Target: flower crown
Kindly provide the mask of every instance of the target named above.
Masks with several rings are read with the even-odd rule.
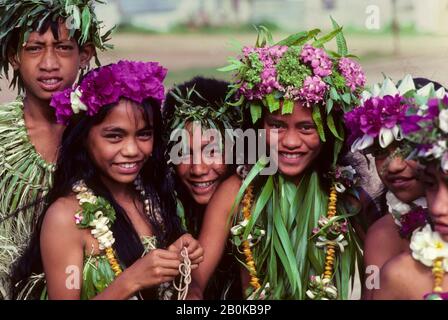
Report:
[[[417,151],[416,158],[424,164],[433,161],[440,161],[441,168],[444,173],[448,173],[448,95],[445,94],[445,90],[441,88],[438,95],[433,89],[432,92],[428,97],[426,103],[412,110],[418,118],[417,123],[419,130],[414,132],[405,138],[413,144],[417,146]]]
[[[164,97],[164,90],[163,81],[168,71],[156,62],[147,62],[119,61],[118,63],[112,64],[92,70],[84,77],[78,86],[64,90],[53,95],[50,105],[55,109],[57,122],[66,125],[71,117],[81,111],[85,111],[87,115],[92,116],[96,114],[101,107],[119,102],[120,98],[126,98],[140,104],[145,100],[150,98],[160,107]]]
[[[0,3],[0,46],[2,49],[0,53],[0,78],[3,73],[8,80],[9,63],[6,49],[11,48],[13,36],[19,34],[18,48],[22,47],[28,40],[29,35],[34,31],[40,31],[44,22],[49,20],[54,21],[58,21],[58,19],[64,19],[69,30],[70,37],[74,36],[77,31],[80,35],[78,41],[79,45],[83,45],[88,42],[92,43],[95,47],[101,50],[106,50],[114,47],[106,43],[110,38],[113,28],[102,34],[103,24],[98,19],[95,13],[94,7],[96,3],[104,4],[103,0],[23,0],[19,1],[13,0],[2,0]],[[14,71],[14,76],[11,82],[11,86],[19,85],[19,92],[22,88],[18,71]],[[96,65],[100,65],[95,51]]]
[[[241,56],[237,59],[231,57],[229,66],[219,69],[223,71],[236,71],[235,80],[228,95],[236,94],[240,98],[233,106],[242,106],[250,111],[252,122],[256,123],[262,116],[263,109],[267,108],[270,113],[279,110],[282,104],[282,114],[288,114],[292,113],[295,101],[300,101],[306,106],[312,109],[312,117],[317,129],[321,141],[326,142],[326,132],[330,132],[334,136],[333,155],[333,164],[336,164],[345,139],[345,134],[340,111],[346,112],[351,109],[351,105],[359,103],[360,94],[366,82],[365,76],[359,64],[351,59],[341,27],[332,19],[334,30],[328,34],[318,38],[319,29],[294,34],[274,44],[270,32],[264,27],[260,27],[257,41],[255,47],[243,47]],[[325,49],[324,44],[335,38],[339,52],[333,52]]]
[[[431,83],[417,90],[411,75],[407,75],[401,82],[397,88],[390,78],[386,78],[383,82],[380,88],[378,84],[373,87],[371,91],[363,91],[362,105],[345,114],[345,123],[350,132],[350,136],[348,140],[352,145],[350,150],[353,152],[366,150],[377,142],[381,148],[387,148],[393,141],[401,141],[407,135],[419,130],[417,123],[421,118],[421,116],[411,111],[420,105],[424,106],[430,95],[444,96],[445,92],[443,88],[435,92],[433,83]]]
[[[341,27],[333,20],[334,31],[317,39],[320,30],[316,29],[292,35],[276,44],[272,44],[272,36],[266,28],[261,27],[255,47],[243,47],[241,56],[237,59],[233,58],[228,61],[232,64],[219,70],[224,71],[235,71],[236,82],[231,93],[237,93],[241,96],[238,104],[249,106],[254,124],[261,117],[263,105],[269,108],[269,112],[274,112],[280,108],[280,100],[283,100],[282,114],[292,113],[294,101],[298,100],[310,107],[318,105],[325,106],[329,115],[334,105],[347,109],[352,103],[356,103],[366,81],[365,75],[357,62],[349,58],[348,51]],[[338,53],[326,50],[322,45],[336,37]],[[318,120],[314,111],[314,121]],[[312,44],[307,43],[314,39]]]

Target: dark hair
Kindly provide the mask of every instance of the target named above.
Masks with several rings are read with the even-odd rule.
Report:
[[[88,187],[93,190],[96,195],[105,198],[114,208],[116,215],[116,219],[111,229],[114,234],[115,240],[114,247],[120,260],[125,266],[129,266],[142,256],[144,248],[136,232],[122,207],[116,201],[108,189],[98,177],[99,173],[89,156],[85,146],[88,135],[92,127],[102,122],[106,116],[117,104],[103,106],[95,116],[73,117],[63,136],[57,167],[54,177],[54,186],[46,197],[47,208],[59,198],[72,194],[72,185],[79,180],[84,180]],[[147,218],[152,227],[161,247],[165,247],[182,233],[176,213],[175,199],[172,194],[173,183],[164,160],[164,148],[162,142],[161,114],[159,106],[148,99],[142,104],[145,119],[148,123],[148,112],[151,107],[153,112],[154,145],[152,157],[146,162],[140,173],[146,192],[152,199],[152,214]],[[12,274],[12,296],[16,298],[29,276],[34,273],[38,274],[43,272],[43,268],[40,253],[40,233],[45,212],[40,217],[35,231],[32,236],[30,243],[24,254],[14,266]],[[154,215],[154,210],[160,210],[163,220],[163,228],[157,221]]]
[[[222,107],[227,95],[229,83],[215,79],[198,76],[177,86],[176,87],[181,96],[186,96],[188,91],[194,87],[196,92],[200,95],[192,94],[189,100],[192,102],[192,106],[199,108],[204,104],[204,99],[208,102],[207,106],[217,111]],[[187,227],[188,231],[197,236],[201,227],[205,206],[199,205],[195,202],[190,193],[185,187],[177,175],[175,175],[175,187],[178,198],[181,202],[184,208]],[[176,100],[171,94],[172,89],[167,95],[164,104],[163,111],[164,129],[167,133],[170,129],[167,125],[174,116],[176,104]],[[233,164],[227,166],[226,172],[223,178],[225,179],[235,172],[236,166]],[[224,128],[219,129],[224,130]]]

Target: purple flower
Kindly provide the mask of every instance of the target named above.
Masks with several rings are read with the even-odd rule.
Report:
[[[163,81],[166,75],[167,70],[155,62],[135,62],[122,60],[117,63],[98,68],[88,73],[83,79],[79,85],[79,89],[82,94],[80,99],[87,107],[87,114],[91,116],[95,115],[103,106],[116,103],[122,98],[128,99],[140,104],[145,100],[151,98],[159,108],[164,98],[164,90]],[[73,114],[70,95],[75,89],[69,89],[63,92],[55,94],[52,99],[50,105],[56,109],[56,115],[58,123],[67,124],[69,119]]]
[[[356,89],[364,86],[366,82],[366,78],[364,73],[359,63],[348,58],[343,57],[339,61],[339,69],[342,75],[346,81],[346,85],[350,88],[353,93]]]
[[[403,132],[406,133],[418,130],[418,125],[414,123],[415,117],[411,116],[406,116],[406,112],[409,107],[406,103],[407,102],[403,97],[396,95],[397,96],[373,97],[367,100],[362,106],[358,107],[347,113],[344,116],[347,126],[351,134],[349,138],[349,143],[366,134],[374,138],[375,138],[379,135],[381,128],[391,129],[397,125],[403,126]]]
[[[305,103],[309,107],[312,105],[323,101],[324,96],[328,88],[328,85],[324,83],[322,79],[318,76],[309,76],[304,80],[303,87],[299,90],[300,97]]]
[[[315,48],[307,43],[303,48],[300,57],[302,61],[306,63],[310,63],[310,64],[313,69],[314,75],[318,76],[323,78],[332,74],[332,70],[333,64],[329,56],[323,49],[319,48]]]
[[[427,222],[427,211],[421,207],[417,207],[417,208],[404,215],[400,217],[401,228],[400,229],[400,234],[403,238],[407,238],[411,235],[413,231],[420,227],[424,226]]]

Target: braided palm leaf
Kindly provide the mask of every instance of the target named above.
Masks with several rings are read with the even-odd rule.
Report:
[[[52,181],[52,175],[55,165],[46,163],[37,152],[29,140],[23,117],[23,104],[20,99],[0,107],[0,236],[0,293],[6,298],[8,269],[25,247],[36,223],[36,219],[43,208],[43,201],[40,201],[50,188]]]

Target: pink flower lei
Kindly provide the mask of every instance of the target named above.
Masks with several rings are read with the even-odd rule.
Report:
[[[86,75],[78,85],[73,88],[69,88],[53,95],[50,105],[55,111],[57,122],[66,125],[74,114],[85,111],[87,115],[92,116],[99,112],[101,107],[119,102],[120,98],[125,98],[140,104],[147,99],[151,99],[160,107],[164,97],[164,88],[163,81],[168,71],[156,62],[139,62],[122,60],[116,63],[94,69]]]

